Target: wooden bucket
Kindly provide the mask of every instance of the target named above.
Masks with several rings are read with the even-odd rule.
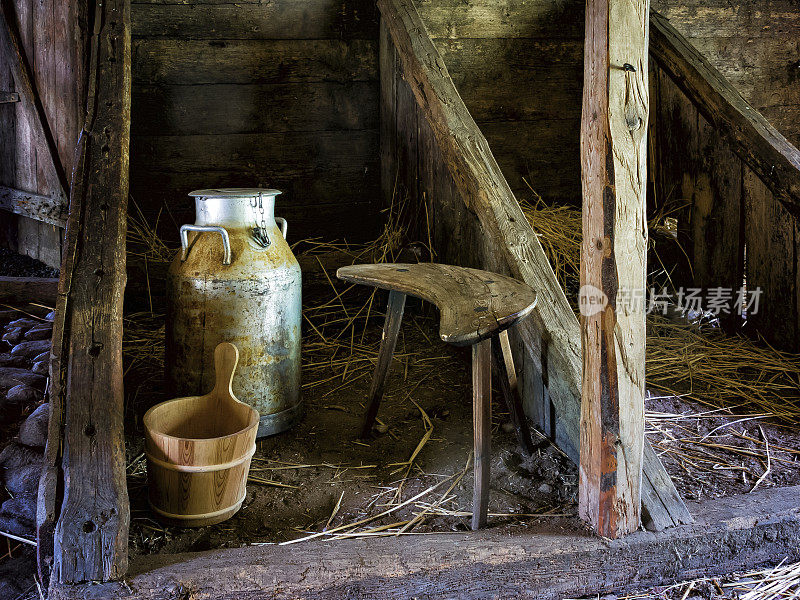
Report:
[[[154,406],[144,416],[150,504],[161,520],[178,526],[195,527],[215,524],[230,518],[239,510],[245,497],[247,480],[251,459],[254,453],[259,414],[255,409],[237,400],[231,390],[231,383],[238,359],[238,350],[233,344],[221,343],[215,350],[216,386],[208,395],[173,399]]]

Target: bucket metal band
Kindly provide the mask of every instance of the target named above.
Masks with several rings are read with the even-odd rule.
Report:
[[[292,427],[302,416],[303,405],[302,401],[289,408],[279,412],[267,415],[261,415],[257,435],[257,439],[278,434]]]

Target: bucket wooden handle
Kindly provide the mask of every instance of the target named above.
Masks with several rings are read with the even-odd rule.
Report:
[[[232,391],[232,383],[235,370],[238,362],[239,354],[237,347],[233,344],[228,342],[221,342],[215,349],[214,357],[215,359],[215,370],[216,380],[214,393],[219,396],[225,396],[234,402],[238,402]]]

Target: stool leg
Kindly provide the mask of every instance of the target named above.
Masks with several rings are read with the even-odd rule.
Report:
[[[474,431],[474,480],[472,529],[476,530],[486,525],[488,508],[490,472],[491,412],[491,340],[487,339],[472,346],[473,423]]]
[[[378,359],[374,372],[369,394],[367,409],[361,434],[362,439],[370,436],[384,391],[384,387],[397,339],[403,316],[406,294],[396,291],[390,291],[381,344]]]
[[[531,456],[533,452],[533,445],[529,428],[523,407],[507,330],[493,337],[492,349],[495,365],[500,376],[500,382],[501,390],[521,447],[526,455]]]

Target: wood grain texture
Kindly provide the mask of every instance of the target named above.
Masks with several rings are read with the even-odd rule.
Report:
[[[231,343],[220,343],[214,351],[215,388],[204,396],[171,399],[149,409],[143,418],[148,471],[150,505],[161,520],[174,525],[192,527],[212,525],[228,519],[239,510],[245,495],[248,474],[259,422],[259,412],[236,399],[232,391],[232,381],[239,357],[238,349]]]
[[[50,307],[55,307],[57,297],[58,279],[46,278],[14,277],[0,277],[0,301],[8,303],[11,302],[24,302],[22,303],[35,302],[40,303]]]
[[[398,177],[397,166],[397,76],[396,53],[385,25],[381,20],[379,32],[380,103],[380,148],[381,188],[382,204],[383,208],[391,206]]]
[[[399,53],[403,76],[415,97],[422,117],[433,134],[440,156],[438,172],[435,176],[434,229],[438,244],[437,251],[450,262],[509,273],[530,285],[539,295],[539,303],[532,316],[517,327],[518,335],[527,348],[522,366],[525,375],[524,385],[534,388],[545,363],[548,376],[547,403],[551,401],[558,418],[553,427],[557,443],[577,462],[580,412],[581,363],[579,346],[580,328],[536,238],[500,170],[485,139],[461,100],[444,64],[413,5],[405,0],[394,0],[378,3],[393,42]],[[646,507],[655,528],[661,528],[692,520],[658,458],[651,453],[643,465],[648,493]],[[536,355],[546,345],[546,360]]]
[[[616,538],[637,530],[641,522],[642,457],[644,442],[645,335],[645,305],[632,302],[635,293],[643,294],[646,287],[647,224],[645,216],[647,123],[649,109],[648,64],[648,2],[617,2],[613,0],[588,0],[586,14],[585,77],[581,141],[583,204],[583,242],[581,248],[581,320],[583,369],[579,479],[579,513],[601,537]]]
[[[374,3],[370,0],[307,0],[301,3],[294,0],[277,0],[267,3],[258,1],[230,2],[212,2],[200,1],[187,3],[155,1],[133,2],[134,37],[170,37],[192,39],[335,39],[377,39],[377,17]]]
[[[653,13],[651,18],[652,32],[650,49],[659,66],[666,71],[693,102],[700,112],[729,144],[731,148],[765,183],[795,217],[800,217],[800,152],[784,136],[744,99],[738,91],[661,15]]]
[[[583,35],[583,5],[577,0],[570,0],[555,2],[548,0],[420,0],[416,5],[433,38],[532,38],[581,39]]]
[[[800,11],[793,0],[749,0],[732,3],[716,0],[709,2],[705,0],[653,0],[653,7],[669,19],[671,23],[742,94],[745,99],[796,146],[800,146],[800,96],[797,92],[799,70],[797,66],[798,54],[797,40],[800,35]]]
[[[13,188],[61,199],[61,204],[65,204],[65,174],[71,172],[73,154],[84,106],[85,18],[86,2],[62,2],[55,0],[16,0],[5,4],[13,20],[26,61],[28,77],[39,96],[38,107],[25,104],[24,94],[12,84],[13,76],[0,85],[0,89],[14,89],[21,94],[20,101],[7,110],[0,108],[0,134],[6,142],[0,152],[0,182]],[[4,216],[11,248],[58,268],[61,261],[61,228],[49,222],[40,222],[27,216],[10,216]],[[49,155],[53,148],[63,166],[61,181],[51,167]],[[51,132],[51,139],[36,130],[37,115],[43,115]],[[6,69],[9,63],[7,57],[4,63]],[[55,211],[60,202],[54,202]]]
[[[532,313],[537,303],[537,292],[520,281],[494,273],[444,264],[426,263],[411,264],[401,263],[384,263],[346,266],[337,270],[337,278],[350,282],[400,292],[429,301],[437,306],[440,312],[440,337],[444,342],[460,346],[473,345],[511,327]]]
[[[184,195],[192,189],[211,187],[271,186],[283,190],[281,211],[293,221],[294,232],[302,238],[346,239],[357,242],[374,238],[380,206],[379,93],[377,54],[377,12],[373,2],[365,0],[330,0],[255,2],[248,0],[235,3],[197,0],[190,2],[134,1],[134,95],[131,193],[151,221],[166,207],[176,220],[193,215]],[[175,228],[166,228],[158,233],[169,240],[176,238]]]
[[[94,586],[72,586],[53,590],[51,600],[154,600],[183,594],[189,588],[198,600],[256,600],[270,595],[277,600],[347,598],[378,600],[390,597],[406,600],[423,597],[438,600],[473,597],[553,600],[629,592],[661,584],[746,571],[761,565],[800,560],[799,486],[764,490],[691,504],[697,523],[657,533],[639,531],[621,540],[607,541],[567,529],[555,533],[551,523],[536,529],[510,533],[492,528],[476,532],[421,536],[405,536],[339,541],[320,541],[290,546],[266,545],[188,554],[154,554],[136,558],[127,582]]]
[[[697,167],[691,217],[691,254],[695,285],[707,289],[723,287],[737,292],[742,288],[744,260],[743,218],[742,161],[732,152],[727,144],[702,116],[698,115],[698,142]],[[720,320],[729,331],[736,331],[741,325],[741,318],[734,312],[720,314]]]
[[[63,499],[55,531],[53,579],[65,583],[114,580],[123,576],[127,568],[129,509],[126,480],[123,426],[122,318],[125,281],[125,242],[127,218],[131,76],[130,0],[108,0],[96,6],[89,84],[89,97],[82,135],[82,150],[73,182],[67,229],[67,250],[54,327],[54,347],[51,365],[51,418],[46,467],[40,491],[38,523],[40,535],[49,530],[54,490],[49,479],[63,469]],[[61,426],[63,430],[61,457],[58,449]]]
[[[650,165],[654,187],[649,208],[650,216],[655,215],[663,207],[675,210],[674,217],[677,221],[679,248],[663,259],[675,267],[671,276],[676,286],[690,287],[694,285],[691,261],[680,248],[692,249],[692,207],[697,179],[699,138],[698,134],[699,114],[695,106],[672,80],[655,62],[651,61],[652,70],[651,123],[656,133],[650,141],[652,149]]]
[[[20,95],[21,108],[29,117],[34,137],[44,144],[43,150],[47,153],[42,157],[41,174],[50,184],[56,186],[56,191],[62,199],[66,198],[69,186],[64,168],[59,157],[53,130],[44,108],[43,99],[52,97],[53,91],[51,82],[47,81],[52,71],[46,61],[41,78],[45,80],[45,86],[37,86],[22,39],[14,21],[14,16],[8,11],[6,3],[0,3],[0,48],[5,55],[12,57],[10,64],[14,77],[16,90]],[[40,34],[46,32],[52,34],[52,23],[44,22],[42,27],[34,30]],[[41,43],[46,47],[44,61],[52,60],[48,52],[50,44],[45,41]],[[44,89],[44,95],[40,95],[40,89]]]
[[[747,317],[747,328],[753,333],[761,334],[770,344],[791,351],[800,351],[800,336],[797,299],[799,295],[797,275],[800,262],[798,255],[800,240],[797,236],[797,221],[791,217],[782,205],[776,201],[770,191],[752,170],[745,168],[743,180],[745,236],[747,246],[746,273],[747,289],[752,292],[760,293],[757,311],[751,310]]]
[[[491,459],[491,366],[492,362],[491,353],[492,341],[490,337],[472,345],[472,379],[474,458],[474,481],[471,526],[473,531],[480,529],[486,525],[488,518],[488,509]]]
[[[0,185],[0,208],[9,212],[63,228],[66,223],[67,206],[62,200],[60,196],[51,197],[20,190],[6,186]]]
[[[527,456],[532,456],[534,448],[523,407],[522,397],[520,391],[520,387],[509,337],[507,329],[492,338],[492,348],[493,362],[498,372],[501,391],[521,448]]]
[[[262,84],[268,83],[277,84],[319,82],[347,83],[357,81],[376,81],[378,76],[376,40],[315,39],[311,40],[201,40],[166,38],[145,38],[134,41],[133,52],[134,85]]]
[[[136,131],[137,136],[162,135],[175,135],[230,134],[356,130],[377,129],[377,112],[364,110],[363,106],[378,107],[378,85],[373,82],[356,82],[343,84],[332,82],[277,84],[220,84],[161,86],[137,86],[133,99],[134,110],[139,121]]]
[[[465,104],[488,141],[507,181],[518,198],[530,197],[534,191],[548,201],[577,205],[580,194],[580,177],[578,156],[583,50],[583,4],[572,0],[556,4],[540,2],[495,2],[487,0],[474,0],[466,3],[417,3],[421,15]]]

